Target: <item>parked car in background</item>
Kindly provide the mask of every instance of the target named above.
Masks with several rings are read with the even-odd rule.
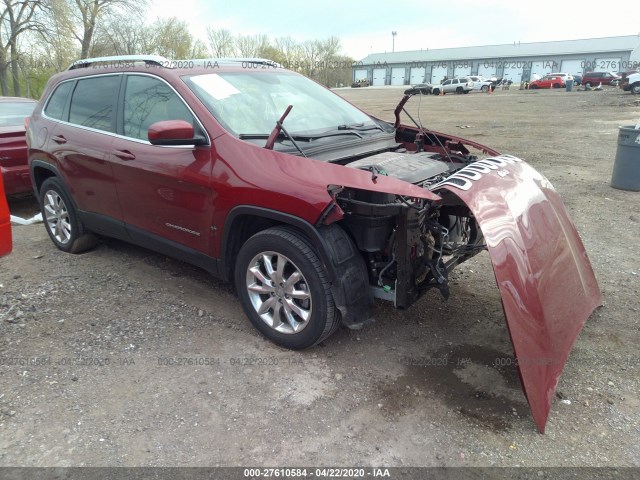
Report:
[[[135,243],[199,266],[217,277],[234,283],[241,305],[254,327],[276,344],[291,349],[308,348],[326,339],[341,325],[357,330],[372,322],[376,297],[404,310],[415,305],[434,316],[438,314],[426,292],[435,289],[448,298],[450,271],[485,250],[490,256],[526,396],[538,428],[543,432],[557,383],[572,346],[590,313],[601,303],[601,294],[582,242],[561,199],[546,178],[521,159],[456,136],[426,129],[403,108],[412,96],[402,95],[391,121],[378,120],[303,75],[283,69],[245,68],[259,59],[221,60],[212,71],[206,61],[168,69],[166,58],[125,56],[82,60],[50,79],[28,126],[29,164],[46,231],[54,244],[62,252],[79,253],[94,247],[97,233]],[[472,90],[472,82],[465,78],[451,84]]]
[[[444,81],[441,85],[437,85],[433,86],[432,93],[436,95],[442,93],[447,94],[445,93],[467,94],[472,91],[474,86],[473,82],[470,78],[466,77],[461,77],[459,78],[449,79]]]
[[[546,75],[540,79],[531,81],[528,89],[540,89],[561,88],[566,86],[565,81],[563,77],[559,76]]]
[[[601,84],[604,85],[616,86],[621,78],[620,76],[611,72],[589,72],[583,74],[582,81],[582,85],[586,87],[597,86]]]
[[[370,80],[368,79],[361,79],[352,83],[351,87],[354,88],[366,87],[370,86]]]
[[[37,103],[33,99],[14,97],[0,97],[0,172],[4,180],[5,194],[12,195],[33,192],[29,174],[27,154],[27,146],[25,138],[25,126],[26,120],[32,113]]]
[[[473,90],[478,90],[486,93],[489,89],[493,83],[493,81],[489,79],[485,79],[481,76],[470,76],[468,77],[473,83]]]
[[[408,95],[421,94],[427,95],[431,93],[433,88],[433,85],[428,83],[423,83],[414,85],[410,88],[405,90],[404,93]]]
[[[575,83],[575,80],[571,73],[563,72],[552,72],[547,74],[547,76],[551,76],[562,77],[565,82],[572,79],[573,79]]]
[[[12,237],[10,219],[10,214],[5,195],[2,176],[0,176],[0,257],[6,255],[12,251]]]
[[[634,94],[640,94],[640,73],[636,72],[631,73],[626,75],[622,83],[622,87],[624,91],[629,91]]]

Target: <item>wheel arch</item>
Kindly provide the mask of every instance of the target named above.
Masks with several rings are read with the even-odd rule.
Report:
[[[55,166],[40,160],[33,160],[30,165],[31,177],[35,195],[38,200],[40,199],[40,189],[45,180],[52,177],[57,177],[63,184],[65,183]]]
[[[220,276],[227,281],[233,278],[236,259],[242,245],[252,236],[260,231],[276,226],[282,226],[293,229],[300,233],[313,249],[327,271],[335,304],[341,314],[343,324],[355,329],[372,320],[373,297],[368,284],[368,274],[363,257],[346,231],[336,224],[317,227],[301,218],[281,212],[255,206],[243,205],[231,209],[224,225],[220,249]]]

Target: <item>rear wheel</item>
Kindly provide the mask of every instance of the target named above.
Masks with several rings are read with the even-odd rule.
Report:
[[[304,349],[319,343],[333,333],[339,324],[339,314],[335,306],[327,273],[318,257],[302,235],[286,228],[271,228],[256,234],[243,245],[238,255],[235,272],[235,284],[243,308],[253,325],[264,335],[275,343],[289,349]]]
[[[586,82],[584,85],[585,87],[590,88],[591,86],[591,82]]]
[[[557,84],[553,84],[553,88],[561,88],[561,85],[556,83]]]
[[[640,82],[639,82],[632,85],[630,91],[631,89],[632,94],[640,94]]]
[[[432,92],[435,95],[439,95],[440,93],[440,89],[436,88],[437,89],[433,89]]]
[[[455,92],[457,93],[455,94],[462,94],[463,92],[463,87],[457,87]]]
[[[481,87],[481,91],[484,93],[488,92],[488,88],[490,88],[486,85],[484,85]]]
[[[44,181],[40,190],[40,208],[47,231],[52,241],[60,250],[70,253],[80,253],[94,247],[97,242],[96,237],[88,231],[81,221],[69,196],[61,181],[54,176]]]
[[[532,85],[530,85],[529,89],[533,89],[534,90],[539,88],[538,85],[534,84]]]

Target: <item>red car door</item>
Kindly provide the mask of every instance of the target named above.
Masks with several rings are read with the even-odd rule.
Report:
[[[69,82],[62,83],[56,90],[44,110],[47,126],[52,133],[44,150],[53,157],[79,209],[84,212],[94,213],[117,219],[121,217],[112,171],[107,160],[115,129],[115,107],[122,75],[88,77],[78,81],[73,90],[69,106],[60,111],[59,104],[55,103],[57,91],[69,88]]]
[[[110,153],[110,161],[115,175],[117,192],[122,208],[124,220],[131,236],[143,241],[169,240],[204,253],[215,256],[211,246],[214,232],[211,228],[213,196],[211,184],[212,159],[210,146],[176,146],[172,147],[151,145],[148,141],[148,127],[154,123],[167,120],[186,120],[204,135],[203,129],[183,100],[165,81],[153,76],[132,74],[125,77],[124,91],[120,105],[122,112],[121,117],[120,136],[114,139]]]

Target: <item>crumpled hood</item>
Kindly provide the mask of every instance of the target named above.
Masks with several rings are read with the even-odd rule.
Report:
[[[436,192],[448,191],[461,199],[473,213],[484,235],[493,266],[525,394],[539,430],[543,433],[558,381],[575,340],[592,311],[601,304],[601,294],[583,244],[560,197],[547,179],[522,160],[509,155],[500,155],[470,164],[434,188]]]

